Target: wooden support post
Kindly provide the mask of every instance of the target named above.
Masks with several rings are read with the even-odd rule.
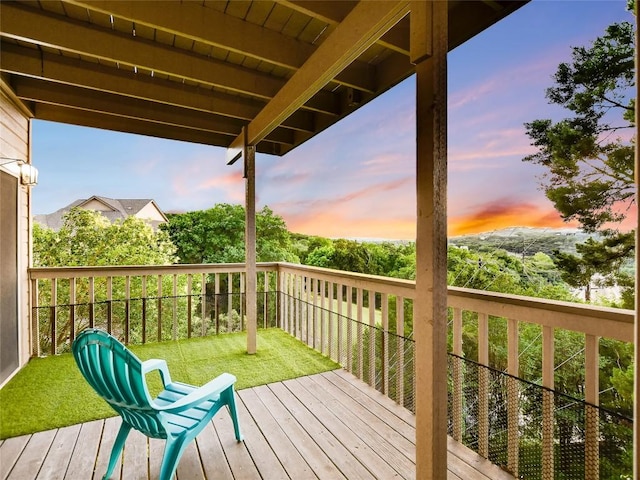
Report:
[[[256,270],[256,216],[255,193],[255,146],[246,144],[246,135],[244,135],[245,141],[243,152],[243,156],[245,163],[245,244],[246,266],[246,304],[247,326],[247,353],[251,354],[255,354],[257,349],[257,313]]]
[[[446,202],[447,174],[447,93],[446,89],[448,38],[447,26],[448,2],[431,2],[413,1],[411,5],[411,59],[416,65],[417,168],[416,297],[414,304],[414,335],[416,343],[416,451],[421,453],[416,458],[416,479],[447,479],[447,312],[446,245],[447,225]],[[419,41],[427,36],[431,41]]]

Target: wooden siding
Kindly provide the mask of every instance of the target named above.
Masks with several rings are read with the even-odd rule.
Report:
[[[30,235],[30,188],[18,184],[18,208],[17,217],[18,239],[18,300],[19,356],[19,366],[24,365],[30,357],[29,294],[29,282],[27,269],[31,266],[31,250],[29,241]],[[25,160],[30,159],[30,121],[28,112],[25,107],[11,96],[11,91],[1,79],[0,81],[0,157]],[[16,175],[16,170],[8,167],[1,167],[6,172]]]
[[[186,450],[177,469],[177,480],[220,479],[372,479],[415,479],[415,416],[345,371],[337,371],[246,389],[238,392],[240,421],[245,440],[241,444],[235,441],[229,416],[223,411],[214,420]],[[0,446],[0,479],[99,479],[104,473],[111,446],[121,420],[116,417],[5,440]],[[124,461],[111,478],[157,479],[163,441],[149,440],[134,431],[125,446]],[[448,480],[514,479],[510,475],[465,447],[448,438]]]

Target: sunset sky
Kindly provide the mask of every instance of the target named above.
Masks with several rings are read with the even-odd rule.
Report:
[[[537,118],[561,119],[565,112],[547,104],[544,94],[559,63],[570,60],[571,46],[586,46],[612,22],[634,21],[623,0],[593,1],[534,1],[449,54],[449,147],[448,214],[450,235],[488,231],[509,226],[566,227],[540,189],[536,177],[543,171],[520,160],[534,151],[522,125]],[[291,231],[330,237],[405,239],[415,239],[415,83],[412,77],[284,157],[257,156],[257,207],[267,205],[284,218]],[[244,188],[240,161],[232,167],[225,166],[225,149],[38,121],[33,122],[33,162],[40,172],[39,184],[33,190],[33,214],[50,213],[78,199],[98,195],[114,198],[153,198],[164,211],[186,211],[210,208],[217,203],[244,203]]]

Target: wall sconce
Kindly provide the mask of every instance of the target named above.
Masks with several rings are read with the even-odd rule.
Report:
[[[21,159],[10,158],[4,157],[0,157],[0,164],[2,166],[15,163],[18,170],[14,173],[18,173],[22,184],[28,186],[33,186],[37,184],[38,180],[38,172],[37,168],[32,165]]]

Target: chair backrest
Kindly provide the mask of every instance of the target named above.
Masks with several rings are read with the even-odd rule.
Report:
[[[103,398],[122,416],[123,420],[146,435],[158,438],[166,438],[166,432],[160,414],[153,408],[142,369],[142,362],[128,349],[114,337],[100,329],[86,329],[77,336],[73,343],[72,349],[77,364],[81,372],[87,381],[99,395]]]

